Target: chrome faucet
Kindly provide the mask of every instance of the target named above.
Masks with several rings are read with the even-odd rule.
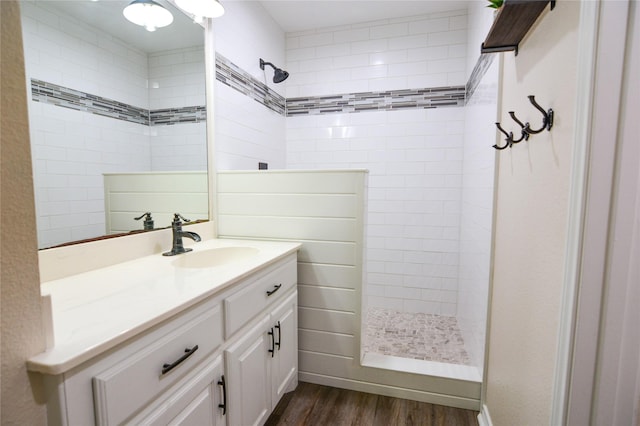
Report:
[[[178,213],[174,213],[174,218],[172,222],[172,226],[173,242],[171,251],[163,253],[163,256],[172,256],[188,252],[193,250],[190,248],[184,248],[182,238],[185,237],[189,238],[197,242],[201,241],[200,237],[197,233],[188,231],[183,231],[182,228],[183,221],[186,222],[190,222],[190,220],[185,218]]]

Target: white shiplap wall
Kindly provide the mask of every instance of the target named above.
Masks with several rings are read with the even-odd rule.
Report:
[[[111,234],[143,229],[143,219],[137,221],[133,219],[148,211],[152,213],[155,228],[163,228],[171,226],[174,213],[179,213],[192,221],[209,219],[207,172],[182,172],[117,173],[104,175],[106,233]]]
[[[364,235],[368,172],[363,170],[270,171],[232,171],[219,173],[217,188],[218,232],[220,238],[244,238],[297,241],[303,243],[298,258],[299,318],[299,380],[332,386],[474,409],[479,409],[480,383],[362,366],[360,362],[360,332],[363,271]]]

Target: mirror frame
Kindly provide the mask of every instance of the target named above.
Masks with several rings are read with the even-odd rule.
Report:
[[[218,213],[216,208],[217,194],[217,171],[215,151],[216,150],[215,139],[215,96],[216,74],[215,58],[216,54],[215,45],[215,36],[213,18],[206,18],[204,22],[205,75],[206,136],[207,150],[207,168],[208,186],[209,220],[213,225],[213,237],[218,239]],[[173,4],[175,0],[168,0]]]

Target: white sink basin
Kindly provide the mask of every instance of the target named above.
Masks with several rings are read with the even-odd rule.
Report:
[[[223,247],[181,254],[176,260],[172,262],[172,266],[184,268],[206,268],[224,265],[241,261],[248,259],[258,254],[259,250],[252,247]]]

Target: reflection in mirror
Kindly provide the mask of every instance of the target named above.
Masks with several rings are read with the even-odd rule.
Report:
[[[152,33],[126,20],[121,12],[130,1],[112,0],[28,0],[21,3],[27,86],[31,93],[29,116],[34,175],[39,248],[50,247],[71,241],[96,238],[104,235],[145,229],[144,220],[133,220],[146,212],[152,213],[155,229],[170,226],[172,213],[178,212],[193,220],[208,219],[206,146],[204,40],[203,29],[166,1],[157,0],[174,15],[174,23]]]

